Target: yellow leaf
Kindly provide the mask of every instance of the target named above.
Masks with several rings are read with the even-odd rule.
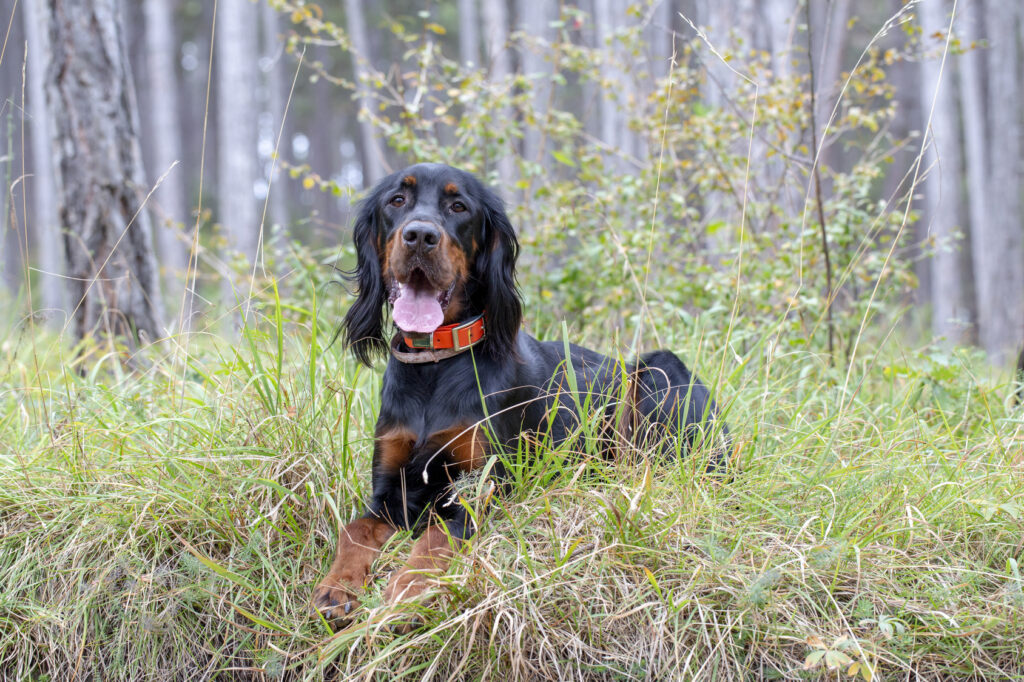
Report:
[[[823,649],[827,648],[823,641],[819,636],[815,635],[809,635],[805,640],[807,644],[815,648]]]
[[[307,176],[303,179],[302,184],[303,188],[308,190],[313,188],[316,183],[315,179],[311,176]]]
[[[441,35],[446,35],[446,29],[442,26],[436,23],[430,22],[425,25],[426,29],[436,34]]]

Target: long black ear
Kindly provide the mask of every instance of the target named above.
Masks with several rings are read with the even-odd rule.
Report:
[[[387,351],[387,344],[383,332],[386,292],[382,277],[378,244],[380,226],[378,211],[379,202],[375,192],[361,202],[353,231],[353,237],[356,249],[357,263],[355,270],[344,275],[347,281],[355,282],[357,286],[357,298],[346,314],[343,323],[345,344],[351,349],[359,361],[368,366],[372,365],[373,359]]]
[[[515,267],[519,247],[514,229],[505,212],[501,199],[489,191],[484,190],[484,241],[483,252],[476,258],[476,276],[485,289],[483,299],[486,310],[486,336],[483,350],[495,358],[516,357],[516,339],[522,320],[522,304],[515,276]]]

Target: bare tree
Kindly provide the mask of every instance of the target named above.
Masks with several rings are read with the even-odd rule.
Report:
[[[286,98],[288,85],[283,77],[284,47],[279,35],[279,15],[268,0],[264,0],[261,6],[260,17],[263,36],[263,56],[261,60],[262,68],[265,75],[266,105],[270,120],[269,132],[275,145],[280,137],[281,147],[286,147],[291,137],[286,116]],[[268,175],[269,209],[272,223],[283,228],[287,227],[289,219],[289,205],[287,197],[287,187],[283,185],[287,174],[274,177],[269,174],[273,164],[269,163],[267,171]]]
[[[30,124],[32,174],[28,181],[32,190],[32,211],[26,221],[26,229],[35,232],[37,244],[42,245],[37,251],[40,273],[39,288],[43,308],[54,311],[67,312],[67,294],[62,277],[65,271],[62,251],[52,246],[60,243],[56,190],[54,183],[54,172],[50,148],[51,134],[46,105],[45,84],[49,37],[44,29],[44,19],[40,2],[30,0],[24,4],[22,17],[27,45],[27,69],[28,109]]]
[[[348,26],[348,33],[353,49],[352,56],[355,81],[358,90],[359,120],[359,127],[363,153],[363,178],[365,186],[371,186],[384,176],[384,159],[375,126],[370,118],[372,110],[372,98],[366,91],[367,65],[370,59],[370,53],[365,20],[362,11],[362,0],[346,0],[346,10]]]
[[[980,324],[979,316],[978,281],[983,274],[973,270],[980,265],[980,254],[974,252],[980,246],[975,242],[985,234],[985,224],[989,217],[989,209],[987,202],[988,142],[986,132],[987,126],[985,112],[985,83],[986,73],[983,56],[978,49],[969,49],[956,61],[959,77],[959,101],[963,126],[964,148],[964,166],[966,170],[967,189],[966,194],[970,230],[972,275],[974,322]],[[965,41],[969,45],[984,34],[981,1],[966,3],[961,10],[963,18],[958,18]],[[978,333],[977,325],[974,330],[976,337]]]
[[[621,100],[631,88],[622,65],[628,63],[616,36],[618,29],[627,20],[625,3],[618,0],[594,0],[594,24],[597,46],[608,57],[601,67],[601,79],[604,86],[602,95],[599,101],[601,140],[611,148],[627,158],[638,153],[639,142],[628,126],[629,103]],[[613,164],[622,170],[626,167],[622,162]]]
[[[490,70],[490,80],[495,83],[506,83],[512,72],[511,55],[508,49],[509,33],[509,20],[505,0],[482,0],[482,13],[485,42]],[[506,189],[512,186],[515,170],[510,141],[506,140],[506,145],[495,162],[501,186]],[[497,113],[502,125],[505,125],[511,116],[511,111],[506,108]]]
[[[959,345],[970,340],[971,312],[968,298],[969,272],[961,243],[956,237],[963,215],[960,193],[960,152],[958,111],[955,98],[952,61],[943,58],[941,43],[939,54],[921,61],[920,93],[925,125],[931,115],[926,154],[923,163],[928,168],[925,180],[926,199],[925,220],[929,234],[937,247],[931,266],[932,333],[946,339],[947,343]],[[919,20],[926,41],[936,34],[946,36],[950,29],[949,6],[941,0],[931,0],[918,5]]]
[[[990,46],[988,57],[988,110],[992,135],[990,147],[990,172],[988,178],[988,215],[972,241],[978,299],[979,339],[996,363],[1001,363],[1024,336],[1024,232],[1022,225],[1020,161],[1021,157],[1021,57],[1017,46],[1018,34],[1017,22],[1021,13],[1018,3],[997,1],[985,4]]]
[[[170,292],[180,291],[187,262],[187,250],[182,230],[187,218],[187,204],[184,184],[185,168],[173,166],[182,160],[181,142],[182,132],[179,118],[178,99],[179,84],[175,65],[178,41],[176,37],[173,7],[173,0],[145,0],[143,6],[144,15],[149,104],[151,159],[150,168],[152,177],[164,179],[157,188],[150,205],[156,220],[156,243],[164,273],[164,285]]]
[[[65,234],[64,241],[77,339],[98,332],[134,340],[142,333],[154,339],[162,334],[160,294],[149,219],[142,202],[147,191],[139,146],[137,107],[115,0],[94,0],[88,3],[65,0],[47,0],[51,54],[47,82],[47,107],[54,137],[52,147],[60,218]]]
[[[519,0],[518,5],[522,32],[532,39],[539,40],[542,44],[536,48],[526,45],[520,51],[521,72],[530,80],[532,89],[531,105],[533,121],[528,117],[524,124],[523,156],[527,161],[546,165],[541,144],[541,126],[547,111],[551,90],[551,76],[552,64],[543,57],[542,46],[550,34],[549,24],[553,18],[549,12],[551,6],[547,3],[537,2],[533,0]]]
[[[229,251],[244,254],[252,268],[258,256],[257,249],[260,232],[259,218],[253,188],[257,177],[255,92],[257,63],[256,42],[257,38],[256,7],[246,0],[219,0],[215,39],[218,99],[217,121],[218,135],[218,217],[225,234]],[[240,299],[232,289],[231,277],[225,276],[223,287],[229,304]]]
[[[477,0],[458,0],[459,32],[460,58],[463,64],[480,65],[480,53],[479,49],[480,41]]]

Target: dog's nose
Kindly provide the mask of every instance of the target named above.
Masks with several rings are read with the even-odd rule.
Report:
[[[439,243],[441,234],[437,226],[427,222],[421,221],[412,221],[403,228],[402,236],[403,241],[407,248],[418,252],[425,253],[433,249]]]

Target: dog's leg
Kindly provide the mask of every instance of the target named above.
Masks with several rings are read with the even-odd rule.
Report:
[[[324,615],[327,620],[336,623],[343,623],[348,615],[357,605],[357,591],[362,589],[373,561],[380,549],[396,530],[394,526],[374,517],[363,517],[342,528],[333,564],[327,574],[314,591],[312,601],[314,608]]]
[[[384,593],[386,601],[392,605],[417,599],[447,570],[458,544],[467,540],[474,534],[475,526],[464,509],[459,508],[452,518],[443,521],[435,519],[413,545],[408,562],[392,575]],[[418,618],[402,626],[398,626],[401,631],[408,631],[418,624]]]
[[[429,587],[431,579],[443,574],[447,568],[453,555],[449,535],[440,524],[431,524],[412,547],[408,563],[393,574],[385,590],[385,600],[391,603],[415,599]]]

